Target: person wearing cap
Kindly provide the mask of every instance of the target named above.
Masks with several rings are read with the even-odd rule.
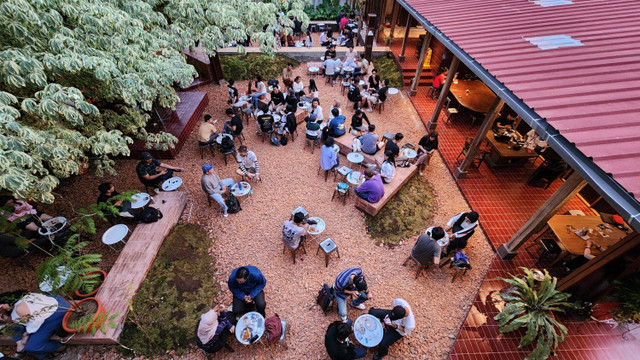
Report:
[[[359,186],[355,187],[354,192],[360,197],[371,203],[375,203],[379,201],[384,195],[384,187],[383,182],[380,175],[374,173],[373,169],[367,168],[364,173],[365,177],[365,181]]]
[[[243,145],[239,147],[236,157],[237,162],[239,163],[239,167],[236,171],[237,174],[242,176],[242,179],[246,181],[247,180],[252,179],[256,182],[261,180],[260,176],[258,160],[254,152],[248,150],[247,146]]]
[[[357,109],[352,117],[351,122],[350,130],[354,136],[357,136],[359,132],[370,131],[369,128],[372,126],[367,116],[362,109]],[[363,120],[366,121],[367,125],[363,125]],[[375,130],[375,125],[374,128]]]
[[[369,309],[369,314],[383,321],[385,329],[386,330],[378,347],[378,351],[373,358],[375,360],[381,359],[388,354],[388,348],[394,343],[406,336],[409,336],[415,328],[415,318],[410,306],[404,299],[398,298],[393,301],[393,309],[388,310],[373,308]]]
[[[441,249],[449,244],[449,237],[442,227],[429,227],[425,232],[419,236],[411,252],[411,257],[417,262],[422,265],[427,265],[431,263],[437,265],[440,263]]]
[[[479,224],[478,220],[480,215],[474,211],[469,212],[462,212],[450,218],[445,227],[445,231],[452,230],[451,241],[445,252],[445,256],[455,249],[463,249],[466,247],[468,239],[472,236],[476,228]]]
[[[295,250],[299,247],[301,239],[307,234],[309,228],[309,224],[305,223],[303,225],[304,215],[302,212],[296,212],[293,216],[293,221],[289,220],[285,221],[283,226],[282,233],[282,240],[285,247],[290,250]]]
[[[180,172],[184,170],[181,168],[172,166],[165,163],[162,163],[152,157],[150,153],[144,151],[141,155],[142,160],[138,164],[136,168],[136,172],[141,182],[146,185],[155,187],[165,180],[173,177],[173,172]],[[161,171],[158,171],[157,167],[165,168]]]
[[[288,63],[286,68],[284,69],[283,70],[282,76],[283,84],[287,87],[291,87],[293,84],[294,75],[293,74],[293,65],[292,63]]]
[[[211,115],[208,114],[204,116],[204,120],[201,124],[198,131],[198,141],[201,146],[212,145],[216,138],[217,134],[217,130],[214,124],[219,120],[216,119],[214,120]]]
[[[206,195],[214,199],[220,206],[223,212],[223,216],[227,218],[227,206],[222,195],[228,192],[228,187],[234,184],[234,180],[230,178],[221,180],[219,176],[213,171],[213,164],[206,164],[202,166],[203,175],[201,178],[201,186]]]
[[[372,299],[362,269],[359,267],[352,267],[339,273],[334,283],[333,288],[335,292],[336,300],[338,307],[339,316],[343,322],[347,322],[347,297],[350,296],[355,298],[349,304],[357,309],[364,310],[365,308],[364,302],[368,300]]]

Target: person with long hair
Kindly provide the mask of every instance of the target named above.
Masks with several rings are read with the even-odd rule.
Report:
[[[305,94],[304,90],[305,86],[300,76],[296,76],[295,78],[292,86],[295,93],[298,98],[299,98],[305,95]]]
[[[376,173],[379,174],[382,179],[383,183],[388,184],[392,181],[395,175],[395,156],[391,150],[387,150],[384,152],[385,158],[380,168],[375,170]]]

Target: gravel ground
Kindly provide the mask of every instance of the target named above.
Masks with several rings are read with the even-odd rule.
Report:
[[[183,220],[202,225],[209,231],[212,239],[212,253],[217,265],[217,280],[224,290],[228,274],[236,267],[249,264],[258,266],[267,278],[266,295],[268,317],[276,312],[291,325],[288,350],[275,346],[256,345],[245,347],[231,340],[236,353],[221,352],[215,359],[328,359],[322,343],[328,323],[338,319],[337,311],[325,316],[315,304],[315,296],[323,283],[331,284],[339,272],[352,265],[364,268],[373,299],[365,303],[367,310],[348,309],[352,320],[372,307],[389,308],[394,298],[401,297],[409,302],[415,313],[417,328],[410,336],[391,347],[388,359],[445,359],[493,257],[493,253],[481,232],[476,232],[466,250],[474,268],[461,280],[451,283],[452,271],[446,267],[429,269],[427,275],[415,280],[415,265],[401,267],[416,238],[407,239],[393,249],[375,245],[366,232],[363,214],[353,206],[353,198],[344,206],[339,202],[330,202],[334,184],[331,179],[325,183],[322,175],[316,175],[320,153],[304,149],[304,130],[300,129],[300,138],[284,147],[275,147],[255,136],[255,122],[245,128],[246,144],[257,154],[264,181],[256,185],[254,195],[240,213],[222,218],[215,203],[210,209],[200,188],[201,165],[207,160],[201,160],[195,141],[195,130],[177,159],[168,162],[186,169],[181,175],[189,192],[189,199]],[[307,254],[300,256],[294,266],[289,253],[283,254],[280,237],[282,224],[299,205],[326,221],[327,229],[320,239],[330,237],[338,243],[341,259],[332,254],[328,268],[324,267],[324,258],[310,242],[307,246]],[[402,131],[407,141],[416,144],[426,130],[406,94],[393,95],[382,114],[375,112],[367,114],[379,133]],[[425,177],[434,186],[437,202],[433,223],[423,226],[444,225],[449,217],[469,208],[440,157],[435,156]],[[78,206],[85,206],[97,197],[97,185],[102,181],[91,174],[64,181],[57,193]],[[0,278],[2,289],[35,288],[31,269],[3,259],[0,271],[10,275]],[[319,78],[320,100],[326,118],[334,98],[341,100],[348,124],[353,111],[345,96],[341,95],[339,85],[332,87]],[[141,188],[135,174],[136,161],[117,161],[118,176],[112,179],[119,191]],[[113,348],[101,346],[83,346],[70,349],[62,358],[69,359],[118,358]],[[197,89],[208,92],[210,102],[206,112],[223,121],[226,104],[226,86],[212,86]],[[222,177],[235,177],[236,164],[231,162],[226,167],[219,153],[214,160],[215,170]],[[115,259],[115,253],[96,241],[88,249],[106,254],[101,267],[109,269]],[[48,212],[72,217],[68,201],[59,199],[56,204],[48,207]],[[204,359],[204,354],[190,349],[183,358]],[[295,71],[307,81],[306,67],[302,65]],[[221,301],[230,305],[232,295],[226,290]],[[45,258],[36,256],[27,261],[34,266]],[[236,84],[239,90],[247,89],[245,81]],[[346,158],[341,156],[341,164],[347,164]],[[99,228],[99,235],[107,226]],[[170,354],[166,358],[177,358]]]

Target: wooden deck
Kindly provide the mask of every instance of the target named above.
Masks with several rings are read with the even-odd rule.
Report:
[[[105,309],[113,314],[119,314],[114,321],[118,326],[114,329],[107,327],[105,335],[98,331],[94,337],[90,334],[78,334],[69,341],[70,344],[116,344],[124,325],[129,308],[129,302],[133,299],[146,276],[165,238],[177,223],[186,205],[186,197],[183,192],[162,192],[154,196],[155,202],[152,206],[159,209],[163,214],[163,218],[154,223],[137,225],[107,276],[105,281],[95,296],[101,300]],[[163,205],[162,200],[167,200]]]
[[[145,148],[145,142],[135,139],[134,143],[129,146],[132,159],[139,159],[142,152],[147,151],[151,153],[156,159],[174,159],[188,138],[191,132],[201,118],[203,112],[209,101],[207,93],[203,92],[177,92],[180,100],[176,105],[176,111],[166,110],[167,114],[170,114],[171,118],[165,122],[165,131],[172,134],[178,138],[178,142],[174,148],[167,151],[150,150]]]
[[[343,135],[339,137],[334,139],[336,144],[340,149],[340,153],[346,156],[348,154],[352,152],[352,144],[355,136],[348,132]],[[382,149],[374,155],[370,155],[362,152],[359,153],[363,155],[364,159],[363,164],[376,164],[376,159],[381,164],[384,159],[384,155]]]
[[[417,167],[413,164],[406,168],[396,167],[396,173],[391,183],[384,185],[385,195],[376,203],[370,203],[356,195],[355,207],[360,210],[374,217],[397,192],[406,184],[417,171]]]

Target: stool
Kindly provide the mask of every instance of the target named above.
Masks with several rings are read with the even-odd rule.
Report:
[[[342,86],[341,91],[341,95],[345,95],[347,93],[347,89],[348,89],[350,85],[349,82],[342,82],[341,84]]]
[[[333,195],[332,196],[331,200],[332,202],[335,197],[337,194],[338,198],[342,197],[343,203],[343,205],[346,205],[346,200],[350,193],[349,189],[350,189],[349,185],[345,183],[341,182],[334,189]]]
[[[314,140],[306,138],[305,141],[305,148],[308,146],[312,147],[311,148],[311,153],[313,154],[316,146],[320,147],[320,139],[316,139]]]
[[[558,244],[552,239],[548,238],[541,238],[536,241],[532,244],[524,248],[531,256],[531,254],[528,249],[534,246],[538,246],[538,249],[535,251],[538,253],[538,257],[534,263],[537,264],[548,256],[551,255],[555,255],[554,260],[560,255],[562,251]]]
[[[337,245],[331,238],[327,238],[319,244],[316,252],[316,256],[321,248],[324,251],[325,255],[325,267],[328,267],[329,258],[330,254],[334,251],[336,251],[339,259],[340,257],[339,251]]]
[[[439,89],[432,86],[431,85],[428,91],[427,96],[427,97],[431,97],[429,98],[434,99],[438,97],[439,95]]]
[[[315,24],[310,24],[309,27],[309,31],[312,32],[318,32],[318,26]]]
[[[203,159],[204,149],[208,147],[213,157],[215,157],[215,153],[212,144],[206,143],[205,143],[198,141],[199,148],[201,157],[201,159]]]
[[[418,262],[410,255],[407,258],[402,265],[405,266],[406,266],[409,261],[412,260],[418,264],[418,268],[416,272],[415,279],[418,279],[420,273],[424,271],[426,274],[426,270],[427,270],[429,265],[423,265]]]
[[[449,266],[454,269],[454,274],[452,278],[452,283],[454,282],[457,277],[462,278],[466,273],[469,268],[470,270],[470,267],[460,267],[455,265]]]
[[[324,170],[325,174],[325,183],[327,180],[329,172],[333,172],[334,174],[334,181],[336,181],[337,177],[337,172],[335,168],[335,167],[328,170]],[[320,174],[320,171],[323,170],[321,166],[319,165],[318,171],[317,174]]]
[[[230,151],[221,153],[224,155],[224,160],[226,166],[228,162],[227,159],[228,155],[231,155],[236,153],[236,149],[235,148]]]
[[[379,101],[372,105],[372,110],[375,110],[376,107],[378,107],[379,113],[380,115],[385,106],[385,102],[387,101]]]
[[[301,237],[299,246],[295,249],[294,250],[290,250],[292,255],[294,265],[296,262],[296,254],[298,250],[298,249],[302,248],[303,253],[306,254],[306,251],[304,243],[305,239]],[[287,248],[283,243],[283,255],[287,249]]]

